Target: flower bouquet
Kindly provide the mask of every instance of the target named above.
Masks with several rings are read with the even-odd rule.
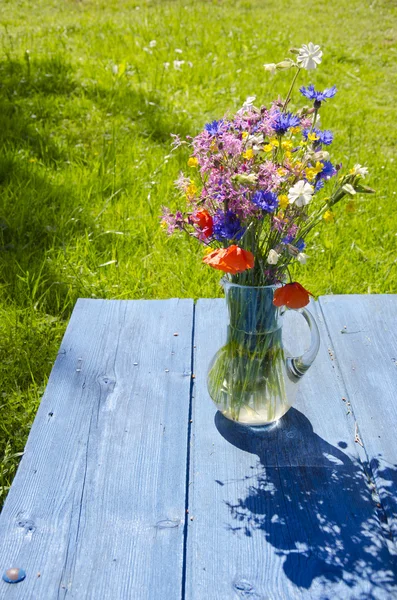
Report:
[[[320,92],[311,84],[300,87],[300,93],[309,102],[297,110],[290,110],[291,97],[300,72],[315,69],[321,62],[322,52],[319,46],[310,43],[292,51],[296,58],[264,66],[267,71],[295,71],[286,99],[277,98],[270,106],[256,106],[254,97],[250,97],[236,113],[208,123],[196,137],[184,141],[174,135],[174,147],[187,144],[192,150],[188,161],[189,175],[181,174],[176,184],[187,204],[187,210],[172,213],[164,207],[162,218],[169,234],[179,230],[197,238],[206,248],[204,263],[227,274],[225,280],[230,319],[228,342],[215,358],[210,367],[208,383],[211,396],[227,417],[252,424],[274,421],[290,406],[288,384],[301,376],[308,367],[302,357],[289,364],[281,339],[280,317],[285,308],[301,309],[308,304],[310,292],[291,279],[289,268],[292,263],[307,263],[306,240],[311,230],[322,222],[334,220],[333,207],[345,197],[351,204],[357,193],[370,193],[375,191],[363,184],[368,169],[358,164],[342,175],[341,165],[332,161],[328,150],[333,140],[333,133],[320,127],[320,109],[338,93],[335,85]]]

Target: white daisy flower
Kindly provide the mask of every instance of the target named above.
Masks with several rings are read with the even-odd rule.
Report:
[[[314,188],[310,184],[303,180],[299,180],[295,185],[291,187],[288,193],[289,203],[294,204],[299,207],[302,207],[308,204],[311,200],[314,192]]]
[[[299,54],[297,58],[297,61],[300,67],[309,70],[316,69],[317,65],[321,63],[322,52],[319,45],[314,45],[311,41],[308,45],[304,44],[299,50]]]

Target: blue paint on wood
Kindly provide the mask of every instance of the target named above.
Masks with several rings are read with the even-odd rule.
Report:
[[[329,354],[330,344],[321,314],[314,305],[321,330],[322,342],[318,358],[302,380],[297,406],[289,411],[276,427],[263,431],[238,425],[225,419],[214,408],[206,390],[206,369],[214,353],[224,340],[226,317],[222,300],[200,300],[196,309],[195,338],[196,352],[194,370],[196,375],[194,389],[189,514],[195,517],[188,530],[186,599],[201,600],[211,589],[211,598],[389,598],[397,595],[397,565],[389,547],[357,446],[351,436],[350,423],[342,400],[343,386]]]
[[[397,545],[397,443],[394,429],[397,422],[397,295],[351,295],[347,296],[327,296],[320,299],[321,310],[327,323],[333,349],[337,357],[337,367],[346,390],[345,398],[355,422],[355,426],[353,434],[357,445],[362,446],[364,450],[367,476],[373,485],[379,516],[382,521],[386,533]]]
[[[397,443],[386,429],[396,418],[393,352],[396,346],[396,306],[394,297],[325,297],[312,306],[320,326],[322,342],[318,358],[301,383],[297,403],[274,428],[245,428],[223,418],[214,408],[206,389],[207,364],[226,337],[226,317],[223,300],[199,300],[193,325],[193,301],[115,301],[81,300],[77,303],[29,438],[24,456],[0,518],[0,567],[18,564],[34,575],[21,586],[0,585],[0,599],[56,598],[170,600],[297,598],[397,598],[397,571],[394,546],[389,536],[395,532]],[[287,339],[298,346],[308,333],[302,317],[290,312],[288,319],[299,319]],[[194,355],[194,386],[191,395],[192,351]],[[294,354],[305,348],[290,347]]]
[[[31,432],[21,464],[0,518],[0,565],[23,564],[27,572],[35,574],[28,586],[15,586],[13,598],[116,600],[135,598],[142,600],[181,599],[185,506],[187,435],[190,389],[193,301],[176,299],[164,301],[117,301],[79,300],[72,316]],[[0,598],[9,598],[9,587],[4,584],[0,589]]]

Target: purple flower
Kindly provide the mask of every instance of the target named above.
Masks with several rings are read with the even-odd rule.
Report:
[[[310,84],[307,88],[301,87],[299,91],[301,92],[303,96],[315,101],[315,107],[319,108],[321,102],[331,98],[335,96],[337,89],[335,85],[333,87],[325,89],[323,92],[316,91],[313,84]]]
[[[213,234],[216,240],[220,241],[225,240],[239,240],[243,236],[245,229],[242,225],[236,214],[229,210],[227,212],[219,211],[213,216]]]
[[[260,190],[255,193],[252,198],[252,202],[257,206],[263,210],[269,213],[273,212],[277,209],[278,205],[278,199],[276,194],[272,192]]]
[[[314,142],[314,146],[318,146],[322,144],[325,145],[329,145],[332,143],[333,139],[333,135],[331,131],[327,130],[322,131],[316,128],[315,127],[311,133],[315,133],[318,139]],[[307,139],[309,132],[310,134],[310,129],[304,129],[303,134],[304,138]]]
[[[215,120],[205,125],[205,130],[211,135],[217,135],[221,133],[221,128],[223,124],[223,120],[222,120],[217,121]]]
[[[299,117],[295,116],[291,113],[276,113],[275,121],[274,119],[272,126],[274,131],[281,135],[285,134],[289,128],[298,126],[300,125],[300,121]]]

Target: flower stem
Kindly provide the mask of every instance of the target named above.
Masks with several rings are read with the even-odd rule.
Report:
[[[282,112],[285,112],[287,106],[291,96],[292,92],[294,86],[301,69],[299,68],[301,67],[297,67],[297,70],[293,79],[289,90],[285,101],[282,108]]]

